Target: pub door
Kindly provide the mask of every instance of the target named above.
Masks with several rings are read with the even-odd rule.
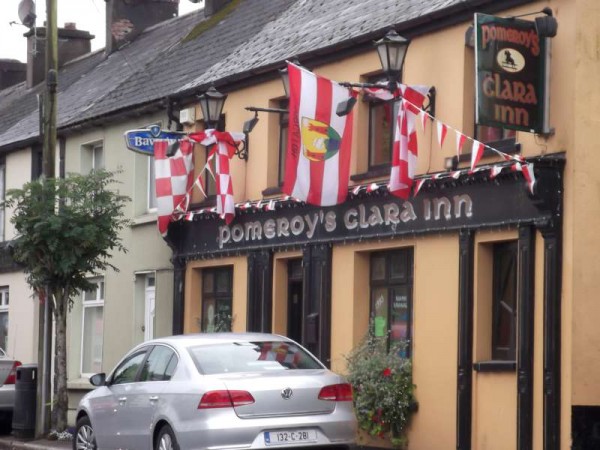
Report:
[[[302,314],[303,306],[303,284],[302,259],[292,259],[288,261],[288,280],[287,319],[287,336],[292,339],[304,345],[302,341],[302,330],[303,318]]]

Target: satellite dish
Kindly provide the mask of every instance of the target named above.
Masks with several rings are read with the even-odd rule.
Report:
[[[35,12],[35,4],[33,0],[21,0],[18,7],[18,15],[20,20],[22,24],[30,28],[32,28],[35,24],[36,15]]]

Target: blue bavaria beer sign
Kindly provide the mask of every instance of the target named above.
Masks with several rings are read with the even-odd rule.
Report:
[[[145,129],[133,130],[125,132],[126,147],[130,150],[149,156],[154,156],[154,142],[156,139],[163,140],[167,140],[171,143],[174,143],[183,138],[187,134],[183,132],[169,131],[162,131],[158,125],[153,125]]]

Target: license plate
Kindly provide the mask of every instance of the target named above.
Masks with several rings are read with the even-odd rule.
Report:
[[[265,445],[281,445],[298,443],[309,442],[315,442],[317,439],[317,435],[316,430],[282,430],[280,431],[276,431],[264,432]]]

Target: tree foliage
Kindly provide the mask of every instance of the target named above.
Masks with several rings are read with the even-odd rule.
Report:
[[[13,259],[22,266],[29,286],[42,298],[48,298],[55,321],[54,358],[54,395],[52,413],[52,427],[60,433],[67,428],[68,399],[66,362],[67,358],[66,332],[67,312],[73,304],[73,300],[79,292],[93,289],[95,285],[88,281],[88,277],[110,269],[119,270],[110,263],[111,254],[116,251],[126,251],[121,240],[121,232],[130,222],[125,219],[123,210],[128,198],[111,187],[115,182],[113,173],[101,170],[86,175],[72,174],[63,179],[39,179],[25,184],[22,189],[14,189],[7,192],[6,207],[13,208],[11,219],[18,236],[11,242]]]
[[[101,170],[86,175],[72,174],[63,179],[42,179],[31,181],[21,188],[7,191],[6,206],[13,209],[11,220],[18,234],[11,244],[15,261],[22,265],[26,274],[28,284],[36,291],[58,288],[66,289],[65,293],[71,302],[77,292],[94,288],[87,278],[92,274],[101,272],[111,268],[117,270],[109,261],[112,251],[126,251],[119,234],[129,223],[124,217],[123,208],[128,198],[109,188],[115,183],[113,173]]]

